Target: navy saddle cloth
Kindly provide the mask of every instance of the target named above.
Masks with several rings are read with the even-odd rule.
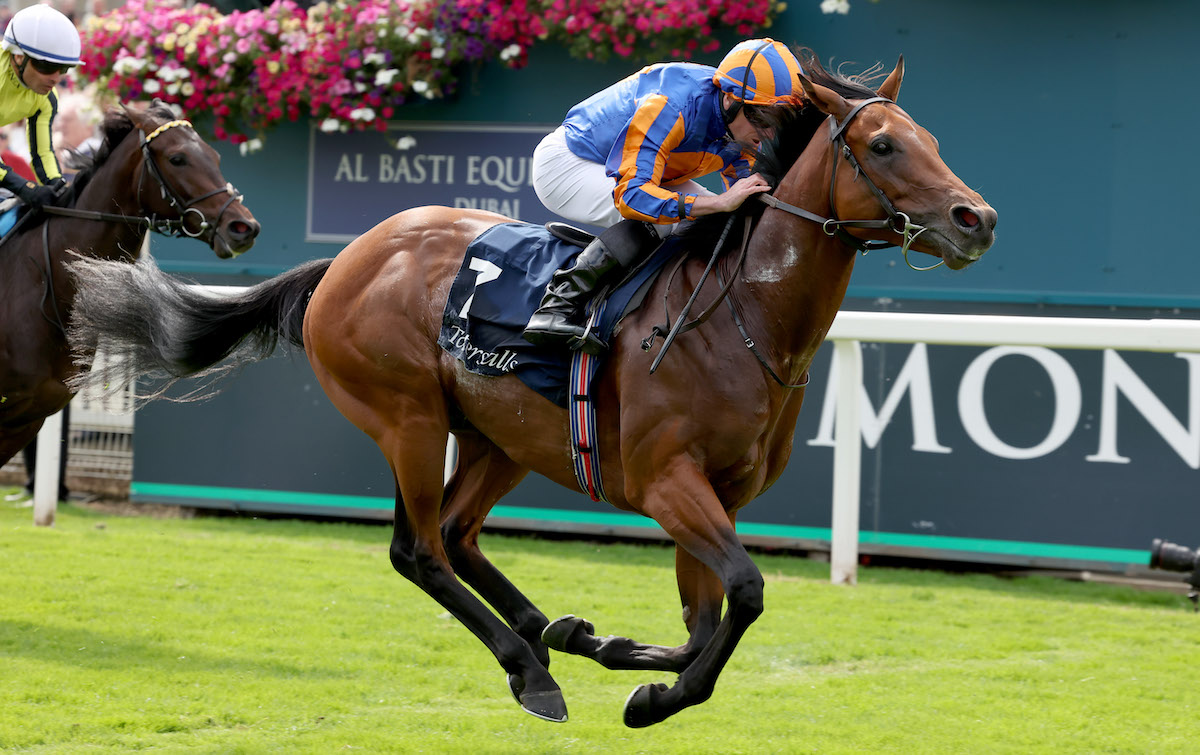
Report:
[[[555,237],[544,226],[522,223],[503,223],[486,230],[467,247],[464,260],[452,286],[444,313],[438,344],[461,361],[473,373],[492,376],[514,374],[528,386],[564,409],[568,404],[568,375],[572,351],[539,348],[521,338],[524,327],[540,302],[553,273],[570,262],[583,249]],[[676,241],[669,238],[641,268],[611,291],[595,332],[607,343],[617,323],[646,283],[650,282],[674,252]]]

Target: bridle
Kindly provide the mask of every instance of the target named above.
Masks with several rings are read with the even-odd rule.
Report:
[[[855,117],[867,106],[876,103],[895,104],[889,98],[877,96],[859,102],[840,123],[832,115],[829,121],[833,161],[829,189],[830,219],[782,201],[770,194],[758,194],[759,199],[769,206],[819,224],[824,232],[864,254],[869,251],[897,246],[897,244],[883,240],[861,240],[848,233],[845,228],[887,229],[901,235],[901,250],[909,267],[919,271],[931,270],[941,265],[942,261],[927,267],[915,267],[908,259],[908,250],[915,239],[928,228],[913,223],[907,214],[900,212],[863,169],[844,138],[845,131]],[[654,374],[676,336],[701,324],[708,319],[722,300],[726,301],[745,344],[770,377],[779,385],[789,389],[800,388],[809,384],[807,371],[799,383],[788,383],[774,371],[746,329],[737,304],[730,290],[737,273],[724,282],[719,268],[716,273],[720,290],[715,300],[694,320],[687,322],[687,317],[707,277],[716,264],[725,240],[737,216],[731,214],[709,262],[689,300],[668,332],[660,326],[654,326],[650,335],[641,342],[642,349],[648,352],[657,336],[665,335],[664,343],[650,369]],[[835,195],[839,154],[855,169],[855,178],[861,177],[888,215],[886,219],[864,220],[841,220],[837,218]],[[751,223],[747,218],[740,252],[734,268],[739,269],[744,262],[751,231]]]
[[[782,201],[770,194],[759,194],[759,199],[769,206],[817,223],[827,235],[835,237],[864,254],[871,251],[900,245],[906,263],[910,268],[920,271],[931,270],[941,265],[942,261],[927,267],[915,267],[908,259],[908,252],[914,240],[928,228],[912,223],[908,215],[897,210],[891,201],[863,169],[844,137],[845,131],[855,116],[867,106],[876,103],[895,104],[891,99],[877,96],[859,102],[840,123],[832,116],[829,121],[831,145],[834,153],[829,190],[830,218],[826,218]],[[854,169],[856,181],[860,176],[889,217],[884,219],[868,220],[841,220],[837,218],[835,193],[839,155]],[[901,244],[881,240],[861,240],[848,233],[845,228],[886,229],[901,235]]]
[[[230,183],[190,199],[184,199],[169,182],[160,168],[150,147],[152,141],[167,130],[178,127],[194,128],[188,120],[171,120],[148,134],[142,133],[140,145],[143,158],[138,178],[136,196],[141,197],[147,173],[158,183],[161,196],[179,216],[175,218],[164,218],[152,214],[141,216],[83,210],[71,207],[46,206],[42,209],[50,214],[110,222],[120,222],[144,226],[157,233],[168,236],[198,238],[211,244],[224,212],[235,202],[242,200],[243,196]],[[202,211],[195,207],[197,203],[222,193],[229,193],[229,198],[220,209],[214,222],[210,223]],[[197,229],[193,231],[188,228],[188,217],[197,219]]]
[[[148,135],[144,136],[141,145],[143,156],[143,169],[138,180],[138,195],[140,195],[147,171],[158,181],[161,195],[180,216],[178,221],[179,231],[174,235],[184,235],[194,238],[205,237],[207,241],[215,232],[225,211],[236,201],[240,201],[243,197],[230,183],[185,201],[175,190],[162,172],[149,146],[152,140],[162,133],[171,128],[183,126],[195,130],[188,120],[174,120],[160,126]],[[193,206],[198,203],[223,192],[229,193],[229,197],[219,211],[213,224],[209,223],[202,211]],[[199,228],[194,234],[187,229],[187,219],[190,212],[199,218]]]
[[[158,182],[161,195],[178,214],[179,218],[161,218],[155,215],[135,216],[46,205],[41,210],[49,214],[108,222],[117,222],[135,225],[143,225],[155,232],[168,236],[200,238],[211,245],[223,214],[236,201],[240,201],[243,197],[230,183],[188,200],[183,199],[167,180],[156,161],[150,145],[155,138],[171,128],[182,127],[194,128],[189,121],[180,119],[164,123],[149,134],[142,132],[140,147],[143,157],[135,196],[141,196],[147,172]],[[46,286],[43,298],[43,316],[58,328],[65,336],[66,332],[58,306],[53,284],[53,272],[48,239],[49,223],[42,223],[42,239]],[[230,196],[217,215],[215,223],[209,223],[205,215],[193,205],[226,191]],[[195,232],[189,231],[186,218],[193,213],[199,220],[199,227]],[[54,319],[45,314],[45,302],[47,298],[51,303]],[[19,223],[33,215],[27,213]]]

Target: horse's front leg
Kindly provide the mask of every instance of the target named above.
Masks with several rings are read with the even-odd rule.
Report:
[[[591,623],[575,616],[564,616],[551,623],[542,634],[543,641],[553,649],[590,658],[612,670],[658,670],[679,673],[687,668],[713,637],[721,618],[720,612],[724,595],[720,580],[711,570],[686,550],[676,546],[676,574],[683,610],[683,619],[689,634],[687,642],[681,646],[671,647],[640,643],[628,638],[616,636],[596,637]]]
[[[6,463],[30,443],[36,441],[39,430],[44,423],[44,419],[40,419],[35,422],[17,427],[0,426],[0,466]]]
[[[763,577],[737,537],[730,514],[725,511],[709,482],[690,459],[678,458],[646,488],[641,510],[656,520],[674,539],[678,545],[714,572],[722,584],[727,600],[727,610],[709,641],[671,687],[661,684],[643,685],[634,690],[626,702],[624,720],[629,727],[644,727],[661,721],[687,707],[703,702],[711,696],[717,679],[744,633],[763,611]]]

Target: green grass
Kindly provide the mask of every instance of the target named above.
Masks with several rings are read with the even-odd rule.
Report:
[[[647,730],[629,730],[620,723],[624,698],[638,683],[673,680],[667,673],[611,672],[585,659],[555,653],[551,669],[565,692],[571,720],[559,726],[527,716],[510,698],[502,672],[488,652],[438,605],[391,569],[386,553],[390,530],[383,526],[229,518],[159,519],[107,515],[63,505],[54,528],[33,528],[31,511],[2,504],[0,522],[0,748],[22,752],[264,752],[673,753],[1077,753],[1190,751],[1200,730],[1200,619],[1181,595],[1033,577],[1016,579],[864,567],[857,588],[830,586],[827,566],[794,557],[755,555],[767,579],[766,612],[747,634],[708,701]],[[571,612],[594,621],[599,634],[615,633],[675,645],[684,639],[670,549],[656,545],[574,543],[492,535],[483,538],[484,551],[551,617]]]

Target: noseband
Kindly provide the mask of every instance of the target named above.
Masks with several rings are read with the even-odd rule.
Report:
[[[834,151],[829,190],[829,198],[831,218],[826,218],[782,201],[769,194],[758,194],[761,201],[772,207],[820,224],[825,233],[838,239],[863,253],[874,250],[897,246],[897,244],[881,240],[861,240],[848,233],[845,228],[884,229],[890,230],[902,237],[900,247],[906,263],[912,269],[921,271],[930,270],[941,265],[942,261],[927,267],[915,267],[908,259],[908,252],[912,242],[928,228],[912,223],[908,215],[897,210],[891,201],[863,169],[843,136],[850,123],[866,106],[876,103],[895,104],[890,99],[883,97],[874,97],[859,102],[840,123],[832,116],[829,121],[831,145]],[[860,176],[889,217],[881,220],[839,220],[837,216],[835,192],[839,154],[854,168],[856,181]]]

